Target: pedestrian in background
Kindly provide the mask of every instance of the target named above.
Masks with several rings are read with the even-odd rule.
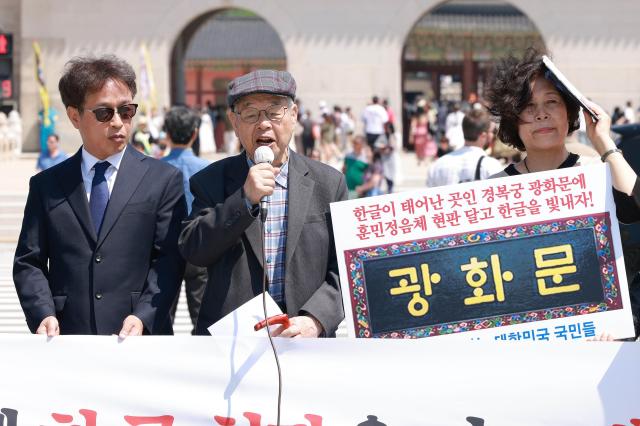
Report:
[[[352,149],[346,154],[343,167],[343,172],[345,175],[346,184],[349,191],[349,199],[358,198],[358,194],[356,188],[364,183],[364,176],[372,158],[372,154],[363,135],[355,135],[352,139]]]
[[[46,152],[41,153],[37,161],[36,169],[39,171],[45,170],[55,165],[60,163],[69,157],[65,152],[60,149],[60,145],[59,136],[54,133],[49,136],[47,140],[47,148]]]
[[[361,117],[363,123],[368,145],[373,151],[376,140],[385,134],[385,124],[389,121],[389,117],[385,108],[379,104],[379,100],[378,96],[372,96],[372,103],[367,106],[363,111]]]
[[[447,154],[435,161],[429,171],[427,182],[427,187],[435,187],[455,184],[485,179],[501,170],[503,165],[497,160],[487,155],[486,149],[490,148],[495,136],[495,125],[487,111],[473,109],[464,116],[462,125],[465,142],[465,146],[457,150]]]
[[[433,138],[430,126],[427,108],[429,107],[425,100],[418,101],[417,110],[415,116],[411,119],[409,137],[409,142],[414,148],[418,163],[419,166],[424,162],[429,164],[437,152],[437,146]]]
[[[383,166],[381,156],[381,151],[378,149],[374,151],[372,159],[364,174],[363,183],[355,188],[359,198],[371,197],[383,194],[382,185],[384,181]]]
[[[184,190],[189,214],[194,200],[189,188],[189,179],[195,174],[209,165],[209,162],[196,156],[191,148],[198,135],[200,124],[200,116],[193,110],[184,106],[173,106],[166,115],[164,125],[171,151],[163,160],[182,171]],[[193,327],[192,334],[194,334],[198,315],[208,277],[206,268],[197,266],[187,262],[184,273],[185,291],[188,309]],[[175,299],[172,309],[172,318],[174,318],[177,306],[178,298]]]
[[[385,109],[387,113],[388,119],[385,125],[385,134],[388,139],[395,134],[396,126],[396,121],[395,114],[389,103],[388,99],[384,99],[382,104]]]
[[[307,110],[300,123],[302,126],[302,136],[301,134],[303,150],[302,154],[308,157],[312,157],[312,152],[315,148],[317,131],[316,126],[312,119],[311,115],[311,111]]]

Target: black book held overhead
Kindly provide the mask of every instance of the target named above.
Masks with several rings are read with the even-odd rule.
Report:
[[[561,72],[546,55],[543,55],[542,60],[546,69],[544,77],[551,81],[558,90],[575,100],[586,111],[590,114],[595,123],[598,121],[596,113],[586,105],[585,100],[586,99],[582,94]]]

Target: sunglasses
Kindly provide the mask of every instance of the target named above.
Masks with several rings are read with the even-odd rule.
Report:
[[[90,110],[95,116],[97,121],[102,122],[107,122],[111,121],[116,111],[122,120],[128,120],[134,117],[137,111],[138,104],[131,103],[114,108],[106,107],[101,107]]]

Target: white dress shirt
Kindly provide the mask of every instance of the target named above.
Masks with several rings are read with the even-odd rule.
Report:
[[[103,161],[107,161],[111,164],[105,172],[105,178],[108,185],[109,195],[111,195],[120,165],[124,154],[125,149],[113,155],[104,160],[100,160],[87,152],[83,145],[82,150],[82,157],[81,168],[83,181],[88,201],[90,201],[90,198],[92,186],[92,181],[95,174],[94,167],[96,163]]]
[[[480,157],[485,156],[481,164],[480,173],[480,179],[486,179],[490,176],[501,171],[504,167],[499,161],[494,158],[487,156],[483,150],[479,147],[473,146],[465,146],[457,150],[445,155],[433,163],[429,169],[427,183],[427,187],[435,187],[456,184],[462,182],[468,182],[474,180],[477,164]]]

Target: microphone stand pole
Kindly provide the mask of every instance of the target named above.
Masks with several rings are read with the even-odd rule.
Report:
[[[260,209],[261,232],[262,244],[263,274],[263,311],[266,324],[266,328],[267,334],[274,356],[277,368],[278,380],[278,391],[277,414],[277,421],[276,425],[280,426],[282,390],[282,377],[278,354],[274,344],[268,320],[269,316],[268,316],[266,304],[267,282],[266,258],[265,249],[265,224],[268,211],[267,208],[261,208]]]

